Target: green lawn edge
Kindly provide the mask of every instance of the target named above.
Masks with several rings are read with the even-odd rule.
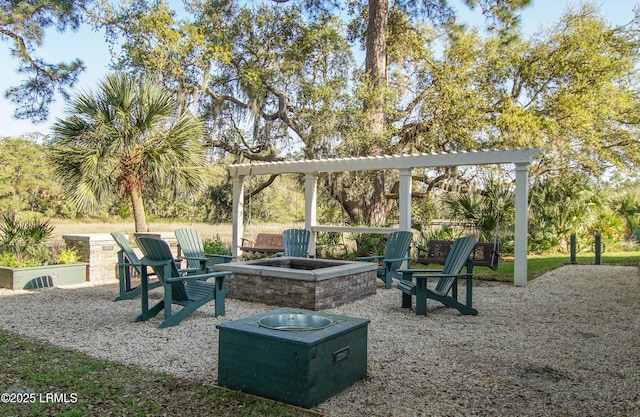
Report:
[[[321,415],[313,411],[222,388],[211,383],[175,377],[167,374],[148,371],[137,367],[94,358],[70,349],[60,348],[48,343],[21,336],[5,330],[0,330],[0,392],[2,396],[1,415],[26,417],[57,416],[73,417],[88,416],[231,416],[260,416],[305,417]]]
[[[528,280],[530,281],[542,275],[546,272],[571,263],[570,254],[565,254],[539,255],[541,256],[529,255],[527,262]],[[509,282],[513,282],[514,264],[512,261],[501,261],[497,270],[494,271],[486,267],[478,267],[474,268],[474,278],[485,280],[489,280]],[[636,266],[640,265],[640,251],[632,251],[630,252],[613,252],[601,254],[601,261],[602,265],[621,265]],[[577,264],[588,265],[593,265],[595,262],[595,254],[591,253],[578,253],[576,257]]]

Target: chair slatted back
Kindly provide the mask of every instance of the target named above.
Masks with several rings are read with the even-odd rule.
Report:
[[[408,231],[397,231],[389,234],[385,247],[384,258],[389,259],[403,258],[409,256],[409,253],[413,236],[412,232]],[[390,270],[394,277],[396,276],[397,272],[396,272],[402,265],[403,261],[394,261],[391,265]]]
[[[442,272],[444,274],[459,274],[462,269],[468,262],[473,251],[478,243],[476,238],[472,236],[466,236],[455,240],[445,262]],[[439,279],[436,285],[436,290],[445,294],[448,293],[455,282],[455,278],[451,277],[444,277]]]
[[[112,232],[111,235],[118,245],[121,250],[119,254],[119,263],[130,263],[140,274],[140,261],[137,255],[130,244],[127,238],[123,233],[117,232]]]
[[[187,258],[204,258],[205,256],[203,241],[199,230],[187,228],[179,228],[174,232],[180,248],[181,253]],[[187,259],[187,267],[200,269],[200,261],[197,259]]]
[[[288,229],[283,232],[284,256],[299,257],[308,257],[308,250],[311,232],[305,229]]]
[[[179,277],[180,275],[168,243],[160,239],[153,237],[140,236],[136,238],[138,245],[146,258],[153,261],[168,261],[164,266],[152,267],[158,278],[165,286],[167,283],[167,278]],[[171,283],[172,295],[172,299],[176,301],[188,301],[188,297],[185,286],[184,281],[176,281]]]

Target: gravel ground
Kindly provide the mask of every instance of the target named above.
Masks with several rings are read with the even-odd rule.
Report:
[[[524,288],[516,288],[512,284],[481,282],[474,284],[474,305],[479,311],[479,316],[463,316],[432,301],[427,316],[419,317],[410,310],[400,308],[400,291],[379,288],[376,295],[326,312],[370,319],[368,342],[368,374],[366,378],[320,405],[315,409],[328,416],[637,416],[640,412],[640,273],[639,267],[568,265],[539,277]],[[22,291],[0,290],[2,309],[0,327],[21,334],[103,358],[196,379],[217,381],[217,324],[250,316],[276,307],[227,299],[227,315],[215,318],[212,303],[197,311],[175,328],[159,329],[160,317],[144,323],[131,322],[139,310],[139,300],[113,302],[118,285],[82,285],[70,287]],[[151,297],[160,298],[161,292],[154,290]]]

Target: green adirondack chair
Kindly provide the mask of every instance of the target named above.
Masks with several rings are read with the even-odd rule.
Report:
[[[293,257],[309,257],[308,250],[311,232],[305,229],[288,229],[283,232],[284,256]]]
[[[184,228],[179,228],[174,232],[179,246],[179,253],[181,258],[185,259],[189,268],[196,268],[203,272],[213,272],[214,265],[220,263],[227,263],[235,258],[229,255],[215,254],[205,254],[203,242],[200,232],[196,229]]]
[[[203,305],[215,299],[215,316],[225,315],[225,296],[227,292],[224,280],[232,272],[220,272],[202,273],[191,275],[181,275],[176,265],[175,260],[168,244],[163,240],[152,237],[137,237],[136,240],[144,256],[140,261],[142,270],[141,291],[141,313],[135,321],[144,321],[156,316],[164,308],[164,319],[159,327],[163,328],[178,325],[184,318]],[[152,268],[162,284],[164,291],[164,297],[149,310],[148,287],[148,267]],[[173,303],[183,307],[173,314],[172,310]],[[214,277],[215,283],[208,282],[204,280]]]
[[[472,307],[472,278],[473,260],[471,256],[478,242],[474,236],[467,236],[455,240],[447,257],[442,270],[422,269],[402,269],[397,272],[402,276],[397,286],[402,292],[402,308],[411,308],[412,296],[416,296],[416,315],[427,315],[427,298],[436,300],[447,306],[455,308],[463,315],[477,315],[478,311]],[[461,277],[466,279],[466,305],[458,301],[458,281]],[[428,289],[427,284],[428,279],[438,279],[435,289]],[[466,272],[461,272],[466,265]]]
[[[371,261],[376,260],[381,264],[377,272],[377,277],[381,279],[385,284],[385,289],[391,289],[393,277],[399,280],[398,271],[404,261],[410,263],[410,252],[411,242],[413,235],[411,231],[398,231],[392,233],[388,236],[383,256],[358,257],[356,260],[363,261]]]
[[[141,276],[141,267],[139,258],[129,243],[128,239],[124,234],[114,231],[111,235],[120,248],[117,255],[118,259],[119,296],[115,297],[115,301],[132,299],[140,295],[140,286],[132,286],[131,282],[132,268],[136,272],[138,276]],[[160,281],[155,281],[148,284],[150,289],[155,288],[161,285]]]

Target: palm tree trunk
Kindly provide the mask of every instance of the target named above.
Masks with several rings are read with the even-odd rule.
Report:
[[[132,205],[135,224],[135,232],[147,232],[146,216],[145,213],[141,190],[134,188],[130,190],[130,196]]]

